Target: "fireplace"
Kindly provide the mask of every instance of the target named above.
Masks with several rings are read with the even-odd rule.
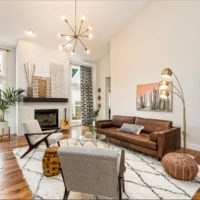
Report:
[[[39,110],[35,110],[35,119],[37,119],[42,129],[43,130],[47,129],[51,129],[58,128],[58,109],[43,109]]]

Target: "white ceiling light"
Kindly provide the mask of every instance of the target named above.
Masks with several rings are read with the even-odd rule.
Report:
[[[31,30],[27,30],[26,33],[28,36],[33,36],[34,34],[35,33]]]

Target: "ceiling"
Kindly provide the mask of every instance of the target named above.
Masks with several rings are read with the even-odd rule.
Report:
[[[57,48],[66,40],[63,38],[57,38],[58,33],[63,33],[70,34],[71,32],[67,25],[62,20],[62,16],[65,15],[73,26],[74,24],[74,0],[50,0],[52,1],[44,0],[0,0],[0,43],[12,46],[16,46],[18,38],[30,41],[53,48]],[[86,16],[85,28],[91,26],[92,28],[93,40],[84,39],[86,45],[90,50],[90,54],[85,53],[80,44],[78,44],[76,53],[72,59],[80,61],[89,62],[93,63],[102,58],[105,54],[109,41],[113,36],[115,34],[128,24],[131,20],[150,0],[94,0],[90,1],[80,0],[77,3],[77,15],[78,22],[82,15]],[[27,28],[33,30],[35,34],[33,37],[27,36],[26,32]]]

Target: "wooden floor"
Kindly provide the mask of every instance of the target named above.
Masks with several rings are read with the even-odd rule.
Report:
[[[23,178],[23,176],[21,170],[20,170],[15,157],[12,152],[13,149],[21,147],[27,146],[26,139],[22,136],[11,136],[10,140],[6,139],[2,142],[0,142],[0,199],[32,199],[32,194],[28,187],[27,183],[26,182]],[[70,137],[73,135],[80,135],[84,132],[89,130],[88,129],[87,127],[78,126],[80,127],[75,127],[71,128],[69,132],[64,134],[65,139],[66,138]],[[200,165],[200,152],[197,152],[192,150],[188,150],[187,152],[195,157],[195,159]],[[200,191],[196,195],[196,199],[200,199]]]

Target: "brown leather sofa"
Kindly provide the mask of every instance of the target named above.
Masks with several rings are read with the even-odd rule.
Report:
[[[180,149],[181,129],[177,127],[172,127],[172,121],[159,120],[155,119],[148,119],[137,117],[133,117],[114,115],[111,120],[102,120],[96,122],[97,132],[98,133],[106,135],[106,140],[133,149],[158,157],[160,160],[165,154],[169,152],[173,152]],[[143,125],[144,127],[143,131],[138,135],[130,133],[119,131],[119,129],[123,123],[128,123],[132,124]]]

